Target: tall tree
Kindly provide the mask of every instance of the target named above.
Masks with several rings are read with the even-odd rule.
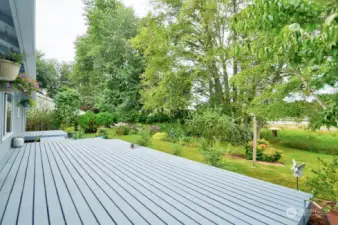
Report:
[[[138,56],[136,51],[130,45],[129,40],[136,35],[139,22],[132,9],[124,6],[120,1],[110,0],[91,0],[86,2],[86,15],[88,26],[88,33],[84,36],[77,39],[76,46],[76,61],[74,67],[74,78],[85,103],[92,107],[99,107],[105,110],[114,110],[127,112],[132,110],[139,111],[141,106],[139,102],[139,77],[143,70],[143,64],[142,57]]]
[[[233,110],[232,104],[236,99],[231,92],[234,88],[229,83],[230,75],[237,73],[236,68],[237,62],[231,54],[231,45],[236,39],[236,34],[229,25],[229,21],[232,15],[237,12],[238,8],[242,1],[237,0],[192,0],[188,1],[158,0],[155,5],[157,11],[147,17],[145,27],[141,29],[140,34],[133,40],[133,44],[145,55],[147,66],[143,78],[143,89],[141,93],[146,108],[157,110],[161,109],[168,113],[187,109],[194,104],[207,101],[211,107],[221,107],[225,113],[231,115]]]
[[[323,1],[310,1],[302,0],[296,1],[268,0],[253,1],[232,19],[236,30],[243,38],[237,45],[241,56],[251,60],[241,72],[236,83],[248,84],[243,89],[243,94],[247,95],[251,92],[257,92],[253,95],[248,97],[253,99],[250,106],[252,111],[270,118],[293,117],[307,117],[311,118],[316,128],[324,124],[330,126],[337,126],[337,95],[324,94],[327,87],[337,87],[338,55],[337,47],[338,42],[337,5],[334,4],[335,0]],[[258,78],[255,82],[251,82]]]
[[[59,83],[58,74],[56,70],[56,66],[57,62],[54,60],[46,59],[44,53],[40,51],[37,51],[36,57],[37,61],[36,63],[37,69],[37,80],[40,86],[40,88],[46,89],[47,93],[50,97],[53,97],[58,91],[59,87]]]

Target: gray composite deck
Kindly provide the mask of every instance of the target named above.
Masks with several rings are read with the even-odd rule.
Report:
[[[77,141],[55,141],[25,144],[21,149],[11,149],[4,159],[0,160],[0,225],[7,225],[17,224],[22,225],[35,224],[43,225],[112,224],[200,224],[302,224],[304,201],[310,198],[310,194],[283,187],[185,159],[142,147],[130,149],[129,143],[118,140],[109,140],[90,139]],[[290,209],[298,214],[292,216],[286,216]]]
[[[24,137],[25,141],[34,141],[38,139],[42,139],[55,138],[53,137],[60,138],[67,138],[67,133],[61,130],[51,130],[49,131],[32,131],[26,132],[24,133]]]

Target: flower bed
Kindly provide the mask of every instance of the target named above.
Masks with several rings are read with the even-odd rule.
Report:
[[[271,162],[275,162],[279,160],[281,157],[281,152],[272,147],[269,142],[263,139],[261,139],[257,141],[256,155],[256,159],[259,161]],[[248,160],[252,160],[253,156],[253,143],[251,140],[246,146],[246,157]]]

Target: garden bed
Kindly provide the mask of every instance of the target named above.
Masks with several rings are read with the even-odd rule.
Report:
[[[277,162],[267,162],[261,161],[257,161],[256,160],[257,164],[263,165],[274,166],[281,167],[285,167],[285,165],[281,163]],[[239,159],[246,160],[252,162],[252,160],[247,160],[245,155],[241,154],[225,154],[225,157],[235,159]]]

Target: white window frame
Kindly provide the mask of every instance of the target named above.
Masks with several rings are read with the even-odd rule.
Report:
[[[3,99],[4,101],[4,116],[3,120],[4,124],[3,129],[3,136],[2,140],[5,141],[5,140],[13,135],[13,129],[14,109],[14,97],[12,93],[9,93],[5,92],[4,95]],[[7,132],[7,97],[8,95],[12,96],[12,102],[11,119],[11,132]]]

